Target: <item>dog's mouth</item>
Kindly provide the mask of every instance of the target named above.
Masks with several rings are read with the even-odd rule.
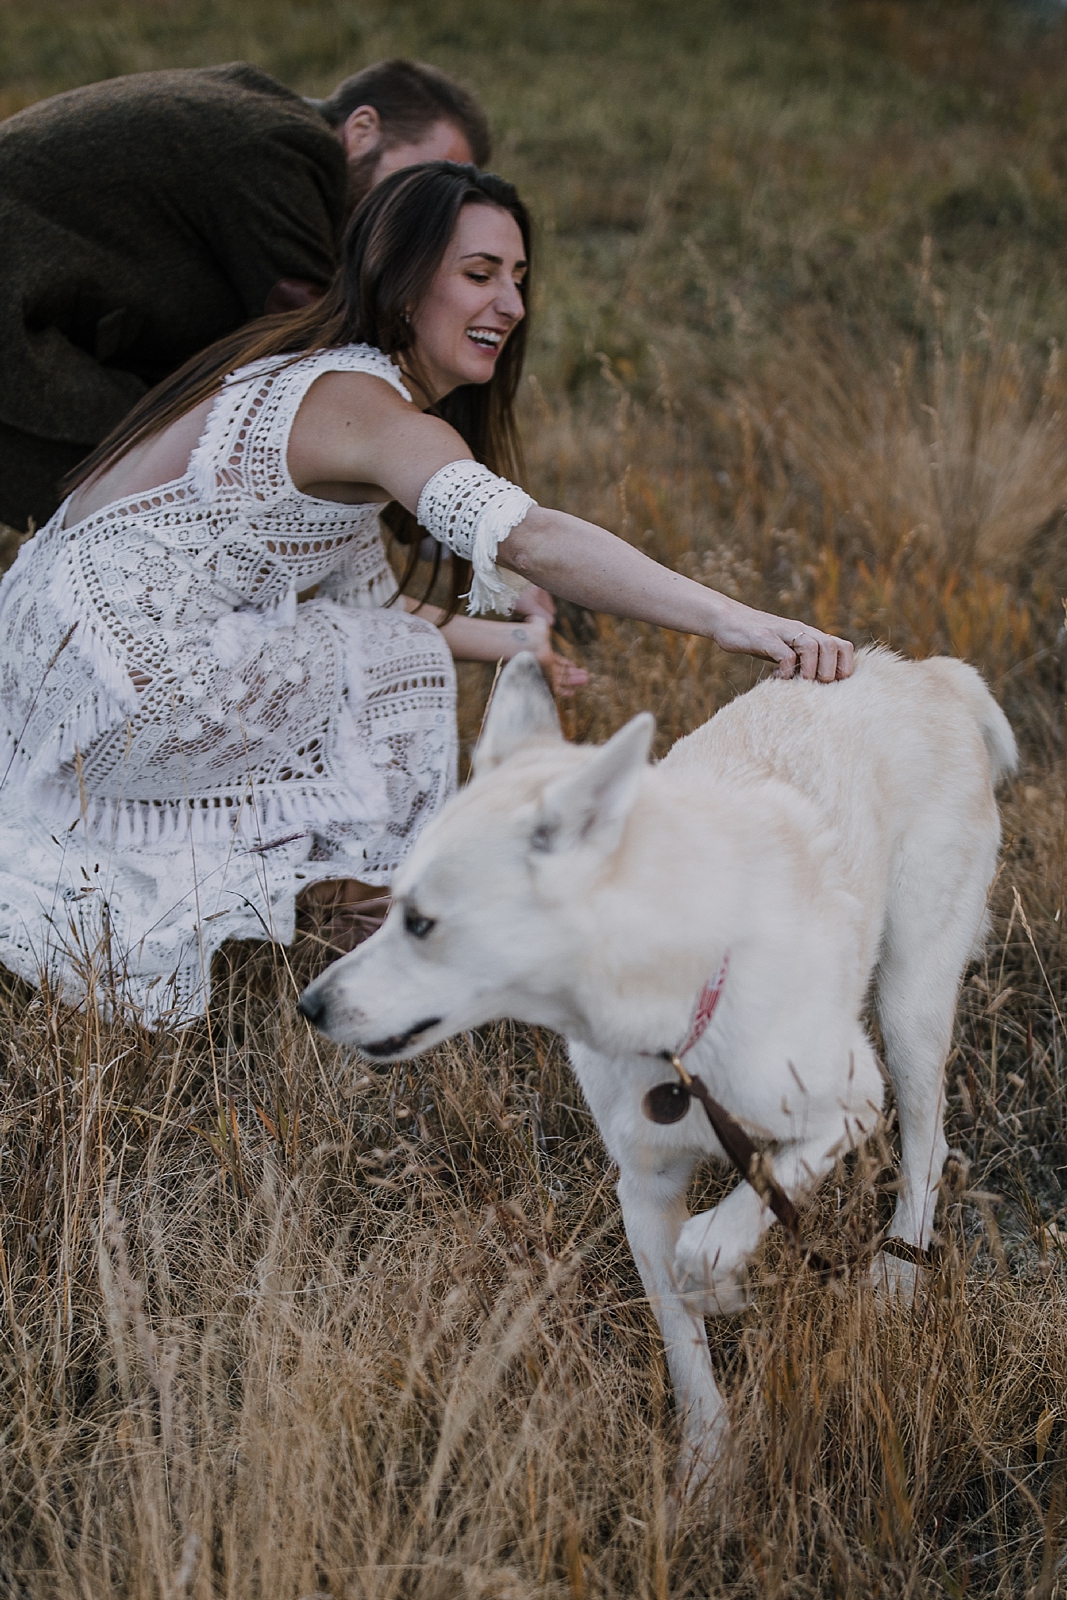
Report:
[[[397,1055],[404,1050],[421,1035],[440,1024],[441,1016],[422,1020],[405,1033],[370,1042],[360,1043],[359,1048],[365,1054],[373,1058],[384,1058]]]

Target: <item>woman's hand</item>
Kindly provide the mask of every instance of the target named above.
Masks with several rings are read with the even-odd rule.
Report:
[[[541,609],[524,613],[522,619],[503,625],[509,632],[499,659],[508,659],[525,650],[533,653],[549,680],[554,692],[562,698],[570,698],[576,689],[588,683],[589,673],[555,650],[552,645],[551,624]],[[522,605],[526,598],[526,592],[519,599],[516,610]],[[540,596],[544,591],[534,590]]]
[[[854,668],[854,650],[851,642],[827,634],[813,626],[754,610],[740,603],[726,600],[721,618],[716,620],[713,636],[723,650],[760,656],[778,662],[777,677],[788,679],[796,676],[828,683],[849,677]]]
[[[574,663],[564,656],[555,651],[550,651],[548,660],[541,663],[548,676],[554,693],[562,699],[572,698],[576,689],[588,685],[589,675],[587,670]]]
[[[504,622],[458,615],[443,625],[441,632],[456,660],[493,661],[509,660],[522,651],[532,652],[547,675],[555,693],[566,699],[588,682],[588,672],[552,648],[551,620],[545,615],[544,600],[552,606],[551,597],[535,590],[524,592],[519,605],[532,593],[536,603],[520,617]],[[403,602],[405,609],[435,624],[441,623],[444,614],[438,607],[422,604],[405,595]]]
[[[571,698],[576,688],[585,686],[590,678],[588,672],[551,647],[551,630],[555,621],[556,609],[554,598],[545,589],[531,585],[519,594],[514,607],[513,619],[524,624],[533,636],[528,643],[522,644],[521,648],[530,649],[547,675],[555,693],[562,698]]]

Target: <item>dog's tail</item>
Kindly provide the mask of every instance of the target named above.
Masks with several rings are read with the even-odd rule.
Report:
[[[992,783],[994,787],[1017,770],[1019,760],[1017,744],[1013,731],[1004,712],[983,684],[985,704],[979,715],[979,724],[989,757]]]
[[[954,684],[974,716],[986,748],[990,765],[990,779],[994,788],[1017,770],[1019,757],[1016,739],[1006,716],[978,671],[968,664],[952,658],[940,657],[928,661],[926,665],[939,668],[953,679]]]

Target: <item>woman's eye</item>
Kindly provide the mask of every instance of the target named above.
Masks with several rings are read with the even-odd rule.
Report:
[[[404,924],[406,932],[418,939],[422,939],[426,937],[435,925],[434,920],[421,915],[416,911],[410,908],[405,912]]]
[[[489,282],[489,275],[485,273],[478,273],[472,272],[468,274],[472,282],[483,284]]]

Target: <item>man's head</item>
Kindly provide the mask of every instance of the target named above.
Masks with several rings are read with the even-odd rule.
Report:
[[[345,149],[351,173],[351,198],[356,204],[382,178],[395,170],[427,161],[444,160],[486,166],[490,153],[490,137],[485,113],[471,94],[435,68],[398,57],[375,64],[344,80],[325,101],[313,102],[336,132]]]

